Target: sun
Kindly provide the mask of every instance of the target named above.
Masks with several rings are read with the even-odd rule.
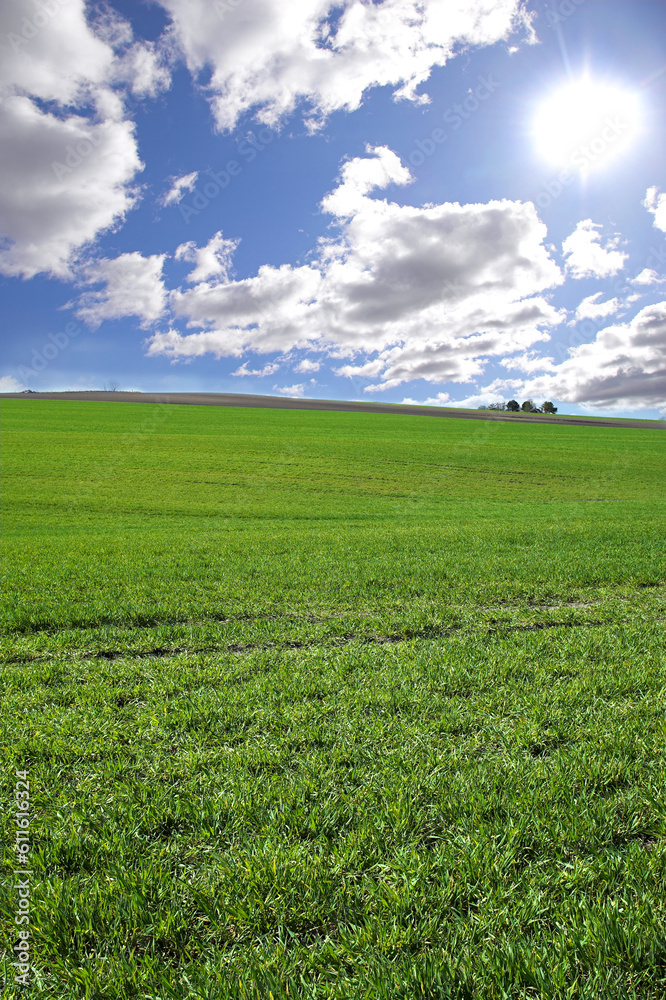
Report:
[[[583,172],[605,165],[627,149],[635,139],[640,128],[641,106],[638,95],[628,89],[614,84],[582,78],[559,89],[541,103],[535,116],[533,126],[533,136],[538,154],[553,166],[560,166]]]

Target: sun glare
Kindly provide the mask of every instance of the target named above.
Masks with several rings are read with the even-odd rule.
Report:
[[[605,166],[609,160],[627,149],[638,133],[640,122],[640,100],[636,94],[616,85],[581,79],[558,90],[542,102],[535,117],[533,132],[538,154],[555,166],[561,166],[584,172],[594,167]]]

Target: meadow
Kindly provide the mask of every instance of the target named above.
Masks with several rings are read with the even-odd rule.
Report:
[[[666,994],[666,874],[665,445],[664,430],[496,422],[365,413],[5,399],[2,403],[3,510],[1,775],[6,837],[0,898],[3,997],[299,1000],[519,1000],[661,1000]],[[15,985],[14,771],[27,771],[34,817],[30,829],[31,985]]]

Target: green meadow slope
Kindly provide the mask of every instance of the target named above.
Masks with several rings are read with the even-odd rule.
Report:
[[[31,829],[32,985],[17,987],[7,964],[3,997],[410,998],[662,998],[666,992],[666,792],[664,782],[666,663],[664,648],[666,438],[662,430],[494,422],[366,413],[3,399],[2,780],[10,831],[15,769],[28,770],[35,814]],[[6,963],[16,940],[12,842],[8,839],[0,907]]]

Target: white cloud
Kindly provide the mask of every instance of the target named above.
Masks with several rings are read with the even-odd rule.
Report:
[[[339,218],[347,218],[355,215],[367,205],[367,195],[375,188],[383,189],[392,183],[403,185],[410,183],[413,179],[408,168],[404,167],[397,155],[387,147],[383,146],[373,148],[366,144],[367,157],[357,157],[346,162],[340,171],[341,180],[337,187],[323,199],[321,206],[323,211]]]
[[[619,300],[615,298],[602,302],[597,301],[604,293],[600,291],[584,298],[576,309],[575,315],[570,325],[585,319],[595,319],[600,318],[614,314],[619,310],[620,306]]]
[[[589,218],[578,223],[576,229],[563,242],[562,249],[565,256],[567,272],[574,278],[595,277],[601,278],[613,275],[623,268],[628,255],[616,249],[619,242],[618,237],[606,240],[605,246],[601,246],[601,235],[597,231],[600,227]]]
[[[296,365],[292,370],[296,372],[305,374],[311,372],[318,372],[321,367],[321,362],[316,362],[309,359],[305,358]]]
[[[178,204],[183,198],[185,191],[191,192],[194,188],[198,175],[198,171],[193,172],[173,179],[171,187],[161,198],[161,204],[165,207],[172,204]]]
[[[280,364],[273,362],[266,365],[260,369],[247,369],[248,362],[246,362],[230,374],[233,376],[242,377],[250,376],[255,377],[266,377],[274,374],[280,369]]]
[[[305,390],[305,384],[293,384],[295,385],[279,387],[275,384],[272,389],[285,396],[300,398],[304,396]]]
[[[509,357],[501,359],[501,364],[508,369],[521,371],[530,374],[537,372],[545,372],[554,369],[554,359],[551,357],[545,357],[537,356],[529,352],[524,354],[513,357]]]
[[[94,5],[89,3],[86,13],[87,19],[97,37],[116,49],[128,46],[133,41],[133,31],[131,23],[106,2],[102,0],[102,2]],[[57,0],[62,3],[69,0]]]
[[[100,232],[119,224],[137,201],[138,191],[130,186],[137,172],[143,168],[138,155],[133,123],[123,120],[122,100],[111,88],[118,67],[112,46],[122,34],[122,21],[112,30],[101,18],[98,35],[86,19],[87,8],[82,0],[52,0],[39,4],[25,0],[16,0],[11,4],[0,4],[0,241],[0,273],[30,278],[40,271],[67,278],[76,257]]]
[[[185,291],[175,290],[171,296],[171,304],[175,314],[186,318],[189,326],[206,328],[209,333],[175,337],[171,330],[166,340],[157,337],[150,353],[164,353],[173,356],[195,356],[211,352],[218,357],[239,355],[245,348],[263,353],[307,346],[308,341],[316,339],[321,332],[309,322],[316,310],[316,296],[323,278],[316,268],[307,266],[291,268],[288,264],[278,268],[265,265],[261,267],[255,277],[233,282],[215,284],[203,283]]]
[[[634,284],[648,285],[665,283],[666,278],[662,277],[655,271],[649,268],[644,268],[641,272],[634,277],[631,281]]]
[[[394,388],[400,385],[405,380],[398,377],[399,378],[389,378],[379,383],[374,384],[370,384],[364,387],[364,392],[370,394],[374,394],[378,392],[383,392]]]
[[[184,336],[176,329],[170,328],[166,331],[154,333],[145,343],[147,356],[168,356],[174,361],[178,360],[187,361],[209,353],[219,358],[225,356],[240,356],[243,352],[243,339],[241,331],[235,331],[235,336],[230,333],[227,337],[215,330],[202,333]]]
[[[441,392],[432,397],[430,397],[423,401],[418,401],[408,397],[403,398],[402,403],[412,405],[435,406],[443,406],[451,402],[449,393]]]
[[[355,359],[337,370],[346,377],[380,378],[368,391],[379,391],[419,377],[433,382],[468,381],[483,371],[486,356],[521,351],[549,337],[546,331],[564,317],[540,294],[562,282],[561,272],[542,243],[547,231],[530,202],[494,201],[487,204],[406,206],[368,196],[371,186],[410,179],[394,153],[382,147],[343,165],[340,186],[322,201],[325,208],[338,214],[339,235],[321,243],[319,262],[306,266],[261,267],[256,276],[239,281],[197,284],[191,289],[171,293],[173,312],[204,332],[181,335],[175,330],[154,335],[148,353],[187,358],[211,352],[218,356],[237,356],[247,349],[263,353],[311,347],[336,357]]]
[[[666,193],[660,193],[655,185],[647,190],[645,199],[643,204],[654,217],[654,227],[666,232]]]
[[[71,105],[86,95],[91,89],[105,84],[111,72],[114,56],[112,46],[92,32],[87,22],[84,0],[54,0],[48,3],[37,4],[31,0],[15,0],[0,5],[0,91],[10,94],[18,91],[41,99],[56,101],[64,105]]]
[[[334,369],[334,374],[343,377],[351,378],[354,377],[375,377],[379,375],[385,366],[384,360],[378,358],[359,365],[347,364]]]
[[[26,387],[12,376],[0,376],[0,392],[5,393],[9,393],[22,392]]]
[[[629,323],[610,326],[598,332],[594,341],[572,349],[569,358],[557,367],[553,373],[527,383],[524,390],[527,395],[600,406],[663,407],[666,396],[666,301],[644,307]]]
[[[215,276],[219,281],[228,282],[233,255],[240,241],[223,238],[222,231],[217,231],[205,247],[199,248],[192,242],[181,244],[175,251],[175,258],[195,262],[195,267],[187,276],[187,281],[191,283],[202,283]]]
[[[0,231],[8,241],[0,250],[0,271],[8,275],[31,277],[42,270],[64,278],[69,274],[72,259],[83,246],[93,240],[99,232],[117,224],[135,204],[137,192],[128,186],[136,172],[143,167],[138,157],[132,122],[110,120],[96,124],[77,114],[64,119],[42,111],[25,96],[10,96],[0,102]]]
[[[128,83],[133,94],[140,97],[153,97],[169,88],[171,81],[171,73],[169,68],[165,63],[164,53],[152,42],[139,41],[132,44],[117,61],[114,67],[113,77],[115,81]]]
[[[487,406],[492,403],[499,402],[509,397],[516,397],[524,384],[524,379],[504,379],[496,378],[488,385],[482,388],[476,393],[468,396],[461,400],[452,401],[451,406],[466,408],[477,408],[481,406]]]
[[[171,76],[169,65],[170,57],[167,40],[164,36],[157,42],[134,41],[132,24],[106,3],[97,5],[89,4],[87,10],[89,23],[95,35],[115,50],[115,58],[108,70],[108,79],[114,83],[127,84],[134,95],[153,97],[170,86]],[[48,0],[54,4],[68,3],[72,0]]]
[[[172,34],[194,75],[210,67],[208,90],[218,126],[232,129],[241,114],[253,109],[261,120],[273,124],[304,98],[316,120],[336,109],[356,109],[368,87],[389,85],[396,88],[396,96],[419,101],[415,89],[427,79],[433,66],[443,65],[457,52],[471,46],[490,45],[522,28],[529,34],[530,17],[519,0],[385,0],[380,4],[349,0],[205,0],[159,0],[173,18]]]
[[[126,316],[136,316],[141,318],[143,327],[158,319],[163,313],[166,303],[166,292],[162,278],[162,270],[166,254],[144,257],[138,252],[123,254],[114,259],[102,259],[86,266],[82,273],[87,284],[103,283],[105,287],[101,290],[84,293],[79,300],[76,314],[90,326],[97,327],[104,319],[114,319]]]
[[[469,396],[464,399],[460,400],[451,401],[449,405],[454,408],[469,409],[477,409],[483,406],[486,407],[491,403],[502,401],[497,396],[489,393],[480,392]]]

